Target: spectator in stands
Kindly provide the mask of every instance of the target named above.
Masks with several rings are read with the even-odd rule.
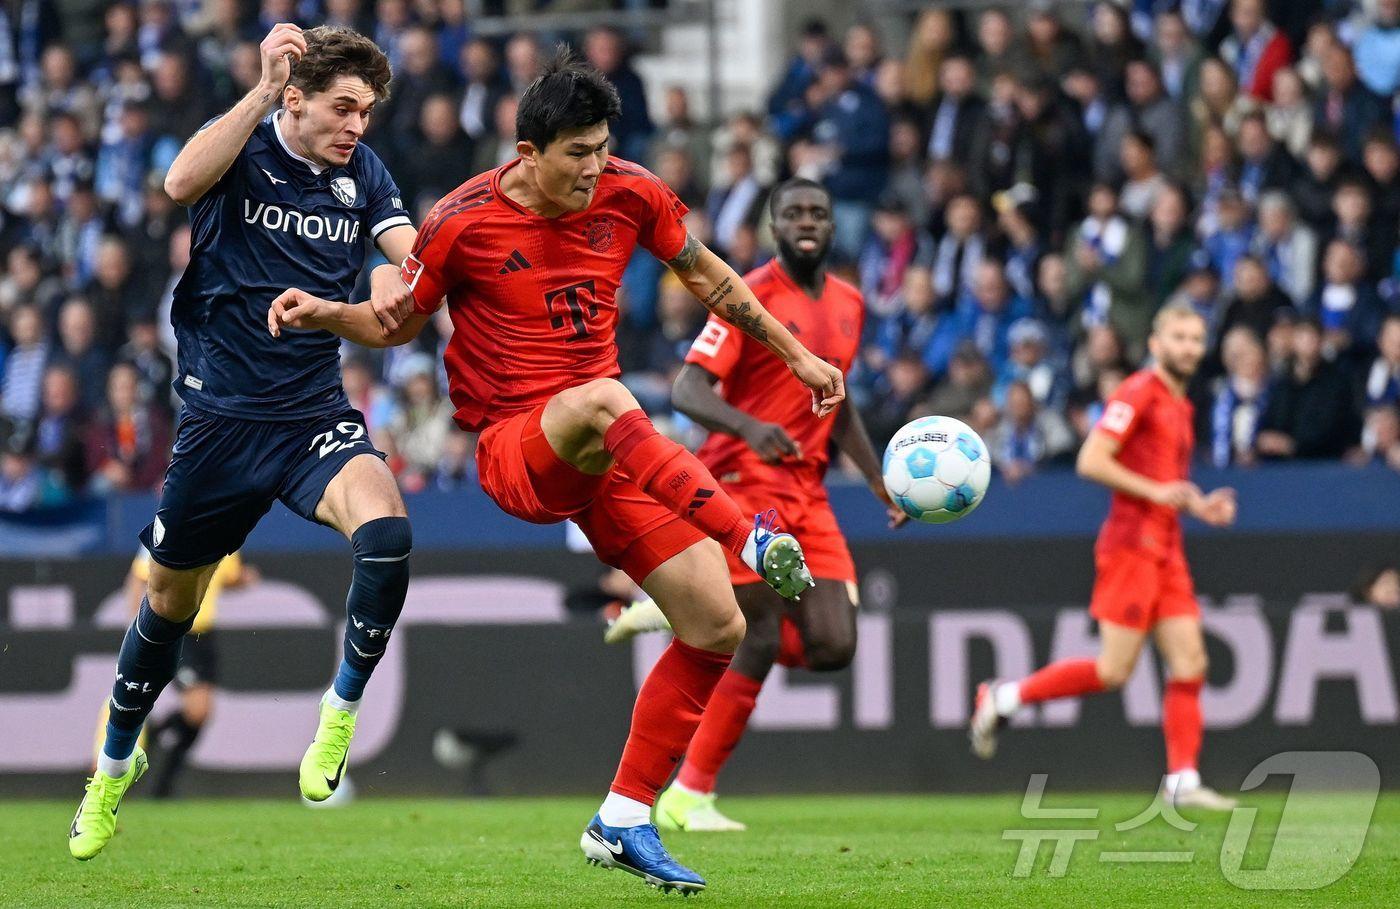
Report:
[[[1008,12],[998,8],[990,8],[983,11],[977,19],[976,40],[978,51],[976,65],[979,88],[985,93],[990,91],[993,82],[999,75],[1008,74],[1014,77],[1027,75],[1031,68],[1024,49],[1019,45],[1014,25]]]
[[[1086,332],[1083,341],[1075,350],[1071,362],[1071,373],[1077,393],[1092,392],[1098,385],[1103,373],[1110,370],[1128,372],[1128,360],[1123,339],[1110,325],[1093,326]]]
[[[1104,127],[1113,101],[1106,96],[1098,74],[1084,61],[1071,66],[1061,82],[1061,89],[1074,106],[1085,134],[1093,146],[1097,146],[1097,140]]]
[[[1215,226],[1204,233],[1202,245],[1211,263],[1221,275],[1232,275],[1237,260],[1248,253],[1253,243],[1255,231],[1249,206],[1236,189],[1228,188],[1219,195]]]
[[[1005,276],[1003,262],[985,257],[978,265],[972,287],[961,295],[953,309],[942,317],[925,359],[933,376],[940,377],[946,372],[951,355],[962,341],[971,340],[988,360],[994,373],[999,375],[1008,358],[1010,350],[1009,334],[1011,325],[1032,313],[1029,302],[1013,295]]]
[[[1266,116],[1262,110],[1254,110],[1241,119],[1237,138],[1238,160],[1237,184],[1243,198],[1251,205],[1257,204],[1260,195],[1264,192],[1289,186],[1297,177],[1297,164],[1285,148],[1275,142],[1268,129]]]
[[[1363,167],[1368,180],[1374,220],[1377,225],[1395,225],[1400,222],[1400,150],[1397,146],[1395,137],[1384,132],[1376,132],[1366,140],[1363,150]]]
[[[1273,190],[1263,194],[1258,202],[1259,228],[1251,244],[1251,254],[1259,258],[1266,266],[1269,276],[1288,297],[1294,306],[1303,306],[1312,295],[1318,264],[1318,242],[1316,234],[1308,227],[1298,222],[1292,201],[1284,190]]]
[[[99,101],[95,88],[80,79],[76,60],[72,50],[60,43],[54,43],[45,48],[40,59],[38,79],[29,83],[28,87],[20,93],[21,104],[28,113],[48,114],[61,113],[73,115],[88,133],[95,129],[98,121]]]
[[[464,133],[474,141],[491,132],[494,108],[497,102],[509,89],[501,74],[499,57],[494,45],[484,38],[475,38],[462,48],[460,68],[465,75],[465,84],[461,90],[458,112],[459,122]]]
[[[130,365],[136,370],[140,401],[155,406],[168,413],[171,409],[171,384],[174,374],[174,363],[172,358],[161,346],[160,331],[153,311],[144,311],[133,314],[128,325],[128,342],[118,350],[117,360]]]
[[[1127,372],[1121,367],[1109,367],[1099,373],[1096,384],[1090,388],[1076,389],[1069,399],[1068,416],[1077,439],[1082,442],[1098,423],[1108,402],[1118,387],[1127,376]]]
[[[387,428],[400,462],[400,481],[406,490],[420,491],[441,459],[447,434],[451,425],[452,403],[442,395],[438,385],[434,360],[426,354],[414,353],[401,363],[397,383],[401,389],[399,404]]]
[[[713,230],[714,249],[722,256],[728,256],[740,226],[757,224],[767,197],[767,188],[760,183],[755,174],[751,152],[747,146],[735,144],[725,155],[726,170],[725,179],[711,190],[705,209]]]
[[[143,283],[132,271],[130,255],[127,246],[118,237],[110,236],[102,241],[98,251],[93,280],[83,290],[93,309],[96,318],[98,344],[112,350],[125,342],[125,327],[130,314],[150,306],[149,294]]]
[[[1383,314],[1383,308],[1372,283],[1364,277],[1362,253],[1341,238],[1327,244],[1323,264],[1323,283],[1304,309],[1310,316],[1319,320],[1324,332],[1324,344],[1329,356],[1338,356],[1369,353],[1378,335]]]
[[[1127,11],[1111,2],[1099,2],[1094,5],[1091,16],[1091,35],[1087,49],[1090,65],[1095,68],[1106,96],[1115,101],[1125,98],[1125,70],[1128,63],[1143,56],[1144,48],[1132,31]]]
[[[153,91],[151,128],[160,136],[173,140],[176,147],[197,131],[215,112],[208,104],[206,96],[201,93],[193,80],[188,59],[182,51],[165,50],[160,53],[151,79]],[[173,157],[171,153],[168,158],[160,162],[163,167],[168,166]]]
[[[94,175],[94,162],[86,146],[82,129],[77,118],[73,114],[57,113],[49,119],[50,141],[41,164],[60,204],[65,204],[80,183],[90,182]]]
[[[1261,101],[1271,100],[1274,72],[1292,62],[1293,52],[1289,38],[1265,18],[1264,0],[1232,0],[1230,12],[1231,34],[1221,43],[1219,51],[1223,60],[1232,67],[1241,91]]]
[[[1344,161],[1340,144],[1332,137],[1324,133],[1317,133],[1311,138],[1304,161],[1304,173],[1289,189],[1297,206],[1300,218],[1318,234],[1330,233],[1334,225],[1333,202],[1335,191],[1343,179],[1349,176],[1350,169]]]
[[[1282,67],[1274,74],[1273,99],[1264,110],[1269,133],[1278,142],[1297,160],[1305,156],[1312,133],[1314,112],[1307,95],[1305,84],[1294,68]]]
[[[170,416],[164,410],[143,401],[140,390],[140,374],[130,363],[118,363],[111,371],[105,382],[105,402],[87,432],[86,447],[87,466],[95,492],[154,490],[159,486],[169,459],[171,440]]]
[[[473,175],[471,168],[474,149],[471,140],[461,131],[457,106],[449,94],[435,94],[423,100],[416,133],[419,139],[394,171],[398,185],[411,211],[424,202],[434,203]]]
[[[1165,183],[1155,197],[1148,218],[1148,250],[1146,260],[1145,280],[1155,306],[1160,307],[1179,287],[1190,270],[1192,259],[1197,247],[1189,221],[1191,205],[1185,189],[1175,183]]]
[[[33,451],[34,436],[28,425],[0,419],[0,513],[23,513],[57,498],[46,481],[46,474],[38,468]]]
[[[1041,466],[1066,454],[1075,447],[1076,439],[1066,420],[1059,412],[1040,407],[1026,382],[1013,382],[1007,392],[1005,410],[988,443],[993,465],[1009,483],[1015,484],[1037,470]]]
[[[98,199],[90,182],[80,182],[74,188],[58,226],[57,245],[64,278],[71,285],[83,285],[91,279],[95,271],[97,255],[105,225],[100,211]]]
[[[1198,148],[1202,147],[1203,138],[1208,128],[1214,125],[1222,128],[1229,137],[1237,132],[1240,120],[1247,113],[1257,107],[1258,102],[1248,95],[1239,91],[1233,70],[1217,57],[1208,57],[1201,64],[1199,94],[1187,105],[1193,145]]]
[[[1222,375],[1212,382],[1208,397],[1197,412],[1203,423],[1202,429],[1198,431],[1211,463],[1218,468],[1234,464],[1251,465],[1256,461],[1255,443],[1261,422],[1269,402],[1271,380],[1268,361],[1263,343],[1251,327],[1239,324],[1225,332],[1221,346]]]
[[[1174,174],[1182,167],[1187,149],[1184,113],[1179,104],[1165,91],[1156,68],[1146,60],[1134,60],[1127,64],[1125,76],[1125,99],[1113,107],[1095,142],[1094,175],[1101,180],[1111,179],[1122,172],[1122,146],[1124,138],[1133,133],[1143,134],[1148,137],[1158,163],[1163,170]]]
[[[979,402],[990,399],[994,383],[987,361],[974,342],[966,341],[958,345],[950,359],[946,376],[934,389],[922,408],[929,413],[950,416],[968,422]]]
[[[871,24],[864,22],[857,22],[847,29],[842,46],[843,51],[851,66],[853,80],[873,89],[876,87],[877,74],[883,57],[879,35]]]
[[[1221,276],[1199,251],[1193,258],[1192,266],[1178,290],[1168,298],[1167,303],[1184,303],[1191,306],[1212,329],[1217,325],[1220,316],[1221,296]]]
[[[1400,409],[1392,403],[1369,408],[1366,413],[1363,426],[1360,446],[1348,459],[1357,464],[1382,464],[1400,472]]]
[[[1374,17],[1356,38],[1353,48],[1358,76],[1363,84],[1379,97],[1393,95],[1400,87],[1400,0],[1374,0]]]
[[[506,45],[505,54],[507,76],[511,94],[520,95],[539,74],[543,66],[541,47],[539,41],[534,35],[522,32],[511,37]]]
[[[934,161],[955,160],[961,162],[969,159],[973,134],[983,114],[984,102],[976,89],[976,71],[972,60],[966,56],[952,55],[942,61],[938,81],[939,90],[930,107],[929,129],[925,146],[928,158]]]
[[[475,488],[475,452],[474,437],[460,431],[454,426],[449,426],[444,442],[442,457],[433,473],[431,481],[433,488],[446,491]]]
[[[1365,397],[1367,406],[1400,405],[1400,312],[1391,312],[1383,321],[1377,342],[1378,354],[1365,376]]]
[[[431,96],[451,93],[453,86],[448,69],[442,64],[436,36],[429,28],[415,25],[404,29],[398,37],[399,58],[394,65],[392,90],[388,98],[380,104],[370,122],[373,134],[396,162],[408,163],[417,153],[417,145],[413,140],[420,128],[422,109]]]
[[[1055,362],[1051,348],[1051,336],[1045,325],[1032,317],[1024,317],[1013,323],[1008,332],[1009,354],[998,375],[992,398],[997,407],[1004,407],[1010,386],[1018,382],[1025,384],[1038,406],[1062,413],[1068,390],[1058,363]]]
[[[53,482],[71,496],[83,491],[88,477],[84,442],[87,430],[86,415],[82,407],[77,375],[66,365],[55,363],[45,369],[42,381],[41,407],[35,422],[35,454],[40,468],[48,472]]]
[[[1179,10],[1169,8],[1158,13],[1155,22],[1153,43],[1148,58],[1159,73],[1165,92],[1179,104],[1195,96],[1199,87],[1199,73],[1203,55],[1198,44],[1187,28]]]
[[[58,315],[58,342],[52,361],[66,365],[77,378],[80,398],[84,411],[95,412],[104,402],[107,373],[111,366],[111,359],[107,351],[97,345],[97,324],[92,307],[83,297],[72,297],[63,304]]]
[[[619,155],[628,160],[642,160],[655,128],[648,110],[645,89],[641,79],[630,63],[630,52],[621,33],[610,27],[598,27],[589,31],[584,41],[584,53],[589,62],[600,70],[617,89],[622,105],[622,114],[612,125],[612,138]]]
[[[872,219],[872,229],[858,260],[860,283],[867,307],[877,314],[893,312],[897,304],[894,298],[900,291],[906,271],[912,266],[928,264],[932,251],[931,241],[912,219],[902,199],[887,195],[881,198]]]
[[[922,357],[927,353],[938,324],[938,318],[934,310],[935,296],[931,273],[925,268],[914,265],[903,270],[900,290],[886,302],[886,314],[876,322],[873,334],[875,345],[867,354],[867,362],[875,369],[882,370],[903,353],[912,352]]]
[[[1344,46],[1337,44],[1327,50],[1322,60],[1323,83],[1316,100],[1315,123],[1339,138],[1347,160],[1360,161],[1362,142],[1375,126],[1385,121],[1387,114],[1384,103],[1358,80],[1351,52]]]
[[[807,117],[807,90],[816,80],[823,60],[833,46],[826,24],[821,19],[810,19],[803,26],[799,35],[797,51],[768,99],[768,113],[773,119],[775,132],[784,139],[791,139],[799,133]]]
[[[1230,296],[1217,322],[1217,333],[1221,338],[1237,326],[1247,327],[1259,338],[1263,338],[1274,322],[1278,310],[1292,307],[1291,301],[1272,280],[1263,261],[1251,254],[1237,258],[1232,274],[1232,284]]]
[[[492,134],[475,143],[472,169],[475,174],[494,168],[517,157],[515,134],[515,122],[519,100],[518,96],[507,94],[498,99],[494,113]]]
[[[971,284],[979,266],[987,251],[987,240],[982,228],[982,209],[977,199],[969,194],[961,194],[951,199],[946,208],[942,235],[934,249],[932,263],[934,286],[940,309],[950,307]]]
[[[1019,165],[1017,145],[1023,123],[1016,102],[1021,86],[1015,75],[1010,72],[1002,72],[993,77],[986,106],[974,132],[970,149],[970,157],[966,164],[969,188],[979,199],[986,199],[998,191],[1009,189],[1016,179],[1016,170]]]
[[[1031,3],[1027,19],[1026,40],[1027,56],[1035,74],[1057,80],[1066,73],[1074,62],[1082,58],[1084,47],[1078,35],[1065,29],[1055,9],[1055,4],[1046,0]]]
[[[0,385],[0,416],[19,421],[29,421],[36,417],[40,409],[43,375],[51,357],[51,348],[45,336],[42,316],[38,308],[22,302],[11,310],[9,321],[9,334],[11,345],[3,364],[4,371]]]
[[[874,442],[881,449],[900,427],[915,415],[914,410],[929,382],[928,370],[920,356],[913,352],[904,352],[893,361],[878,378],[870,401],[862,416]]]
[[[1147,244],[1140,231],[1119,214],[1117,193],[1111,185],[1098,182],[1090,192],[1087,217],[1072,232],[1066,250],[1067,282],[1066,293],[1078,303],[1079,318],[1083,327],[1110,323],[1122,335],[1134,357],[1144,349],[1153,310],[1151,296],[1144,283]]]
[[[1123,214],[1137,221],[1144,220],[1152,210],[1158,194],[1167,184],[1167,179],[1158,166],[1152,137],[1144,132],[1131,131],[1123,137],[1120,153],[1120,163],[1125,179],[1120,195],[1119,207]]]
[[[1361,178],[1340,181],[1333,195],[1332,208],[1334,228],[1328,237],[1328,242],[1340,240],[1354,247],[1363,257],[1363,273],[1368,281],[1378,281],[1392,272],[1397,228],[1396,222],[1384,223],[1375,218],[1370,189]]]
[[[997,226],[1001,238],[1000,253],[1006,264],[1006,276],[1015,294],[1027,300],[1034,300],[1037,294],[1035,283],[1038,265],[1046,249],[1033,218],[1039,195],[1035,187],[1027,183],[1021,183],[993,197],[993,207],[997,213]]]
[[[20,243],[11,247],[6,258],[6,272],[0,279],[0,314],[9,313],[15,306],[26,303],[36,305],[41,311],[51,312],[62,293],[62,283],[58,278],[46,274],[40,252],[37,248],[26,243]]]
[[[1360,423],[1347,378],[1338,367],[1323,358],[1323,327],[1316,319],[1304,319],[1293,328],[1291,356],[1286,371],[1273,386],[1256,441],[1256,450],[1262,459],[1311,459],[1340,457],[1358,441]]]
[[[853,81],[849,65],[841,51],[833,49],[825,57],[816,82],[808,90],[807,97],[810,109],[810,132],[828,166],[825,181],[833,197],[834,251],[849,261],[858,256],[865,237],[874,201],[880,197],[888,177],[889,159],[889,121],[883,103],[873,91]]]
[[[909,211],[911,219],[918,225],[926,224],[930,215],[931,205],[924,193],[924,171],[921,140],[923,131],[915,118],[901,117],[894,120],[891,126],[890,145],[890,170],[886,192],[903,200]]]
[[[918,14],[909,37],[904,64],[906,91],[910,101],[926,110],[932,110],[941,87],[940,73],[943,64],[953,52],[957,37],[957,31],[952,12],[945,8],[934,7],[925,9]]]
[[[696,121],[691,111],[689,94],[683,86],[672,85],[665,92],[663,114],[651,147],[648,160],[655,161],[659,154],[666,149],[679,149],[685,152],[694,163],[696,172],[707,173],[710,165],[710,153],[711,130]],[[760,182],[770,182],[766,178],[760,175]],[[773,172],[767,171],[767,177],[771,178]],[[755,173],[758,166],[755,160]]]

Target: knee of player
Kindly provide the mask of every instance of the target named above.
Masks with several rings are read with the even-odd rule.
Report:
[[[1169,668],[1171,676],[1176,679],[1189,680],[1203,678],[1208,668],[1208,658],[1205,651],[1201,649],[1181,656],[1171,662]]]
[[[808,642],[804,648],[804,658],[808,669],[818,672],[838,671],[849,666],[855,654],[855,640],[851,638],[843,638],[838,640]]]
[[[1134,668],[1132,663],[1127,664],[1107,661],[1100,659],[1096,665],[1097,672],[1099,680],[1105,689],[1110,691],[1119,689],[1126,683]]]
[[[706,631],[706,643],[699,645],[703,649],[724,653],[734,653],[745,639],[747,631],[747,623],[742,613],[736,607],[727,618],[716,622]]]
[[[636,409],[640,406],[630,391],[619,380],[608,378],[591,380],[574,390],[578,399],[577,403],[586,411],[591,419],[601,419],[609,422],[624,413]]]
[[[778,624],[760,621],[748,624],[742,638],[742,642],[738,647],[752,663],[770,666],[776,661],[781,649],[781,639]]]
[[[355,560],[382,565],[399,565],[406,571],[408,564],[408,557],[412,549],[412,530],[410,521],[406,517],[391,516],[374,519],[363,524],[351,535],[352,548]]]
[[[159,617],[173,623],[192,622],[199,610],[199,602],[195,597],[193,589],[185,589],[177,586],[161,587],[151,584],[148,588],[146,600],[151,610]]]

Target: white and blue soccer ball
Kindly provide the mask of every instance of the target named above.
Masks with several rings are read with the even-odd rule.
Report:
[[[896,433],[887,446],[883,461],[883,483],[892,500],[910,517],[921,522],[940,524],[951,522],[967,515],[981,503],[989,484],[991,468],[988,450],[981,437],[963,422],[946,416],[928,416],[911,421]]]

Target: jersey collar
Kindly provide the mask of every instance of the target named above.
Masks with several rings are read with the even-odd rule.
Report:
[[[304,164],[317,177],[330,168],[317,164],[311,160],[295,153],[290,147],[285,138],[281,126],[281,118],[286,111],[279,109],[272,114],[273,130],[281,147],[291,158]]]

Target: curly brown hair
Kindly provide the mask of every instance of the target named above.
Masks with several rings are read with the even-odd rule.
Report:
[[[351,29],[341,27],[317,26],[303,32],[307,47],[305,54],[293,64],[289,84],[297,87],[310,96],[326,90],[337,77],[349,75],[361,78],[370,86],[379,102],[387,97],[392,74],[388,60],[383,51],[369,38]]]

